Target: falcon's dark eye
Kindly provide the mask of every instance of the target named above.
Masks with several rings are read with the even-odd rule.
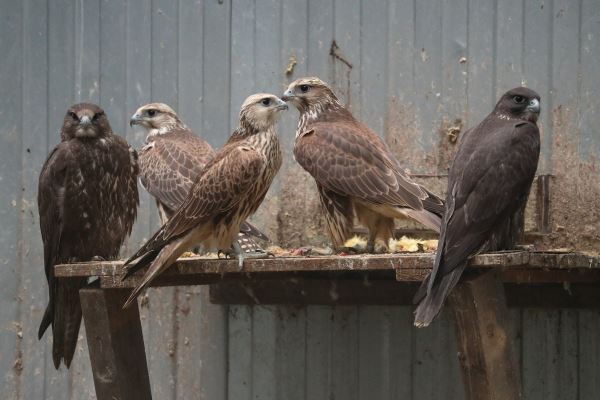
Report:
[[[94,115],[92,119],[95,121],[99,119],[104,113],[105,112],[99,112],[95,114]]]
[[[263,104],[265,106],[269,106],[271,103],[271,99],[267,98],[265,98],[261,100],[261,104]]]
[[[305,84],[304,85],[300,85],[299,87],[301,91],[301,92],[305,93],[309,91],[310,90],[310,86]]]
[[[513,100],[518,104],[523,104],[521,103],[525,102],[525,98],[523,96],[517,95],[513,97]]]
[[[148,116],[153,117],[157,114],[157,111],[153,109],[151,109],[147,111]]]
[[[79,119],[76,113],[71,111],[69,111],[68,114],[70,117],[76,121],[79,121]]]

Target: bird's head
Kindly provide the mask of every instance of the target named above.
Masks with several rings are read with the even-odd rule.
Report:
[[[185,127],[174,110],[166,104],[162,103],[150,103],[139,108],[130,119],[130,126],[138,125],[143,127],[152,134],[157,134],[166,133],[176,127]]]
[[[301,113],[314,109],[321,106],[321,108],[330,103],[339,101],[329,86],[323,81],[317,77],[304,77],[296,80],[289,85],[282,97],[284,101],[292,103]]]
[[[252,95],[247,98],[242,105],[240,113],[240,121],[242,125],[248,125],[253,131],[265,131],[276,123],[280,115],[280,112],[288,109],[287,104],[282,100],[273,94],[260,93]]]
[[[540,98],[539,94],[532,90],[524,87],[517,87],[506,92],[500,99],[496,105],[495,110],[496,114],[504,115],[512,118],[536,122],[539,116],[541,110],[540,105]]]
[[[112,130],[108,120],[103,109],[97,105],[90,103],[79,103],[70,107],[65,116],[61,133],[62,140],[68,140],[74,138],[100,138],[112,134]]]

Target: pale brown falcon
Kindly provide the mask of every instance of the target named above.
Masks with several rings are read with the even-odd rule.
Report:
[[[415,325],[419,327],[428,326],[439,312],[445,299],[461,277],[471,256],[482,251],[494,251],[511,249],[522,232],[522,214],[537,167],[540,149],[540,134],[536,123],[540,112],[540,96],[532,90],[521,86],[509,91],[502,96],[491,113],[479,124],[463,135],[449,172],[445,216],[443,221],[438,249],[432,272],[423,283],[415,298],[415,302],[420,302],[416,310]]]
[[[438,232],[444,207],[442,200],[422,186],[413,181],[404,171],[384,141],[368,127],[356,119],[340,102],[329,86],[318,77],[300,78],[290,84],[282,99],[291,103],[299,110],[300,114],[294,149],[295,159],[316,181],[321,203],[324,209],[329,233],[335,247],[339,250],[351,235],[354,216],[369,229],[367,252],[374,252],[376,240],[384,250],[389,240],[393,236],[394,218],[409,217]]]
[[[173,263],[186,250],[200,242],[206,248],[225,249],[233,247],[238,257],[240,267],[243,267],[243,259],[249,255],[244,254],[238,243],[234,241],[242,223],[258,209],[282,163],[282,157],[275,125],[281,111],[287,109],[286,103],[274,95],[261,93],[250,96],[244,102],[240,112],[239,125],[223,148],[218,151],[199,176],[185,199],[172,218],[157,231],[149,241],[126,262],[127,269],[124,278],[149,264],[142,281],[133,291],[124,306],[129,305],[150,282]],[[129,264],[136,260],[136,264]]]
[[[54,277],[53,270],[54,265],[76,261],[88,261],[98,257],[106,260],[117,258],[122,244],[131,231],[136,215],[138,202],[137,179],[138,170],[136,153],[125,140],[113,133],[104,111],[95,104],[80,103],[71,107],[65,116],[61,132],[61,141],[50,154],[43,167],[39,178],[38,199],[41,232],[43,241],[45,271],[49,287],[49,301],[37,336],[42,337],[46,329],[51,325],[53,334],[53,362],[57,369],[62,361],[69,368],[75,350],[82,314],[78,290],[86,284],[86,279],[59,280]]]
[[[162,224],[166,222],[183,202],[197,177],[201,174],[205,166],[215,155],[214,149],[205,141],[188,128],[172,108],[164,103],[152,103],[140,107],[130,119],[130,126],[138,125],[143,127],[147,132],[146,144],[139,150],[140,180],[145,189],[155,198]],[[269,240],[266,236],[248,222],[243,222],[237,241],[246,252],[264,252],[258,244],[248,236],[252,235],[264,240]]]

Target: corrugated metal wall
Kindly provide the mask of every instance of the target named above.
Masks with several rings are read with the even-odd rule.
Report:
[[[216,146],[221,146],[234,126],[240,104],[247,95],[259,90],[280,93],[292,78],[317,74],[334,85],[356,114],[387,139],[394,151],[413,172],[443,172],[454,150],[445,134],[454,126],[468,126],[487,114],[502,92],[523,82],[542,94],[543,154],[539,172],[555,174],[552,233],[543,241],[547,245],[561,244],[592,248],[599,244],[599,193],[600,115],[598,111],[600,91],[600,3],[596,0],[423,1],[297,0],[178,0],[87,1],[7,0],[0,2],[0,282],[0,376],[3,399],[85,399],[95,397],[85,342],[82,338],[72,370],[53,370],[48,336],[39,343],[35,335],[47,299],[36,205],[37,176],[48,151],[57,143],[63,114],[71,103],[82,100],[96,101],[104,107],[115,130],[138,147],[144,136],[128,129],[128,118],[139,105],[154,100],[174,105],[186,123]],[[259,307],[210,305],[200,288],[151,290],[142,311],[153,393],[155,399],[462,399],[452,326],[444,318],[427,330],[412,330],[409,307]],[[593,311],[512,309],[515,336],[519,343],[526,399],[600,399],[600,313]],[[297,114],[291,110],[279,126],[288,154],[272,191],[255,219],[277,242],[294,245],[324,240],[312,184],[294,163],[290,155]],[[145,194],[129,248],[138,246],[158,224],[154,207]],[[298,60],[291,74],[284,73],[293,59]],[[329,55],[335,39],[337,58]]]

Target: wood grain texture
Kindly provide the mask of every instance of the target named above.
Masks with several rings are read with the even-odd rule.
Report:
[[[522,398],[520,371],[512,339],[509,334],[508,315],[503,287],[498,273],[487,273],[476,279],[458,285],[450,296],[450,306],[454,319],[459,350],[458,356],[462,369],[466,400],[516,400]]]
[[[122,305],[128,295],[128,291],[122,290],[104,290],[92,287],[80,289],[80,296],[87,337],[90,358],[93,372],[97,400],[151,400],[150,386],[138,307],[133,306],[123,310]]]

